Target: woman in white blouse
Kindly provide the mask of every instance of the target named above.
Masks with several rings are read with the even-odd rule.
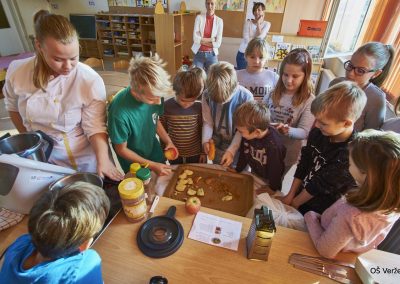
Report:
[[[248,44],[253,38],[257,37],[263,39],[265,38],[270,28],[271,24],[270,22],[264,21],[264,17],[265,5],[261,2],[254,2],[252,11],[254,16],[254,19],[246,21],[243,28],[243,38],[238,51],[236,58],[237,70],[245,69],[247,67],[247,63],[244,55],[246,48]]]
[[[218,50],[221,45],[222,41],[223,27],[223,20],[219,17],[215,15],[215,10],[216,0],[206,0],[205,3],[207,12],[204,14],[197,15],[194,25],[193,38],[193,44],[191,49],[195,55],[193,61],[193,65],[203,69],[207,72],[211,65],[218,62]]]
[[[36,56],[12,62],[7,72],[4,90],[6,107],[10,114],[11,119],[19,132],[42,130],[53,139],[54,147],[48,162],[63,166],[70,167],[83,172],[96,172],[101,176],[107,176],[115,180],[119,180],[124,177],[116,168],[109,155],[108,140],[106,125],[106,106],[105,102],[106,94],[104,83],[99,75],[89,67],[79,62],[79,45],[77,32],[68,19],[62,16],[51,14],[47,11],[41,10],[35,14],[34,18]]]

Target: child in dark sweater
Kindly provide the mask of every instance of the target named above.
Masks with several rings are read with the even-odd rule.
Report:
[[[268,181],[269,186],[266,186],[266,190],[276,191],[281,189],[282,181],[284,170],[284,160],[286,153],[286,149],[282,142],[279,134],[275,128],[270,126],[270,113],[266,105],[259,101],[248,101],[240,106],[234,113],[234,122],[238,132],[243,136],[239,152],[239,159],[236,168],[237,173],[243,171],[248,164],[251,168],[253,173]]]
[[[366,95],[355,83],[343,82],[332,87],[323,93],[316,97],[311,106],[311,111],[314,115],[316,119],[315,124],[316,128],[312,129],[309,135],[307,145],[302,148],[301,155],[290,191],[287,195],[280,199],[286,204],[295,207],[303,214],[309,211],[314,211],[321,214],[337,200],[350,189],[355,187],[355,182],[349,171],[348,146],[348,142],[352,140],[354,132],[354,123],[359,118],[366,103]]]

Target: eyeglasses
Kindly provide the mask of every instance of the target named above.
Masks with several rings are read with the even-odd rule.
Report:
[[[368,70],[362,67],[357,67],[353,66],[353,65],[350,60],[349,60],[344,63],[344,68],[346,71],[350,71],[354,70],[355,75],[359,76],[363,76],[364,74],[377,71],[378,70]]]

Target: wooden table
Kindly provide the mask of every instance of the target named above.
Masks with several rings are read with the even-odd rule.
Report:
[[[97,71],[102,78],[104,82],[106,88],[107,100],[112,96],[118,92],[120,90],[130,85],[129,73],[118,72],[116,71]]]
[[[122,211],[95,244],[94,249],[101,255],[102,261],[103,276],[105,283],[148,283],[152,276],[161,275],[167,278],[170,283],[317,283],[332,283],[329,279],[293,268],[288,262],[289,255],[294,252],[310,255],[318,255],[310,238],[307,233],[282,227],[277,227],[277,233],[273,240],[268,262],[260,261],[251,261],[246,258],[246,249],[245,238],[251,223],[251,219],[246,218],[202,207],[201,211],[242,222],[241,238],[238,251],[233,251],[201,243],[187,238],[195,215],[186,214],[183,202],[162,197],[154,215],[164,215],[171,205],[177,206],[176,219],[183,224],[185,237],[182,247],[174,254],[168,257],[160,259],[149,258],[140,251],[136,243],[136,236],[141,223],[137,224],[128,223]],[[341,253],[338,259],[355,263],[355,254],[347,253]]]
[[[169,283],[285,283],[336,283],[324,277],[293,268],[288,262],[289,255],[294,252],[310,255],[318,255],[307,233],[282,227],[277,227],[277,233],[273,240],[268,262],[260,261],[251,261],[246,258],[246,247],[245,240],[251,221],[250,219],[202,207],[202,211],[223,217],[242,222],[241,238],[238,251],[233,251],[201,243],[187,238],[195,215],[186,214],[184,203],[169,198],[161,197],[159,204],[156,209],[155,215],[164,215],[169,207],[173,204],[177,207],[176,218],[183,225],[185,237],[182,247],[174,254],[168,257],[160,259],[152,259],[142,254],[136,243],[136,236],[141,223],[133,224],[128,222],[123,212],[118,215],[95,244],[93,248],[99,253],[102,259],[103,280],[107,283],[148,283],[151,276],[162,275],[168,279]],[[0,253],[20,235],[27,232],[27,216],[21,223],[6,230],[0,232]],[[337,259],[354,263],[356,255],[351,253],[341,253]]]

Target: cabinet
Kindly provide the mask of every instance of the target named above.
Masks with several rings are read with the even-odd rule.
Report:
[[[193,33],[194,23],[196,16],[200,12],[196,11],[190,11],[192,12],[180,14],[176,13],[172,14],[154,14],[155,25],[156,45],[157,52],[163,60],[167,63],[166,69],[173,77],[181,66],[183,56],[188,55],[192,57],[191,47],[193,43]]]
[[[271,48],[271,50],[267,64],[269,68],[279,73],[279,69],[282,59],[278,59],[274,58],[274,54],[276,51],[276,45],[279,44],[275,42],[277,38],[290,45],[290,50],[295,48],[300,47],[307,49],[310,53],[313,61],[311,78],[313,81],[314,85],[317,85],[319,79],[321,67],[323,62],[320,56],[320,49],[322,41],[322,38],[300,36],[289,34],[269,33],[266,38],[267,42]]]
[[[96,14],[96,22],[99,44],[99,48],[102,58],[112,57],[121,58],[129,58],[133,56],[140,55],[148,56],[156,51],[155,38],[154,19],[153,15],[116,14]]]

